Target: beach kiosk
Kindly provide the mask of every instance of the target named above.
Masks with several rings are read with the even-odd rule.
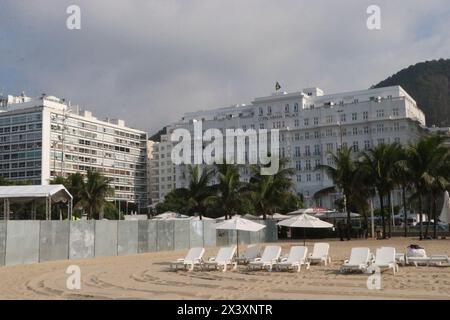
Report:
[[[67,205],[68,211],[68,218],[71,219],[73,206],[73,197],[63,185],[25,185],[21,186],[0,186],[0,202],[3,206],[3,217],[6,221],[10,219],[10,203],[21,203],[30,204],[31,208],[31,219],[36,220],[36,205],[39,204],[45,203],[46,213],[46,220],[51,220],[51,211],[52,203],[63,203]]]

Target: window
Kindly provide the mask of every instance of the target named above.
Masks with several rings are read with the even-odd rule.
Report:
[[[318,125],[319,123],[319,118],[318,117],[314,117],[314,125]]]
[[[300,134],[299,133],[295,133],[294,137],[295,141],[299,141],[300,139]]]
[[[300,147],[296,146],[298,147],[295,147],[295,151],[294,155],[297,157],[300,157],[301,153]]]
[[[316,173],[316,181],[321,181],[321,173]]]
[[[301,161],[297,161],[296,164],[296,170],[301,171]]]
[[[320,132],[319,131],[315,131],[314,133],[314,137],[315,139],[319,139],[320,137]]]
[[[304,126],[309,126],[309,119],[307,118],[305,119],[304,120]]]
[[[354,99],[353,103],[354,101],[354,104],[358,104],[359,103],[359,99]]]
[[[394,142],[400,144],[401,143],[401,139],[398,137],[397,136],[394,140]]]
[[[270,106],[269,105],[267,109],[268,111],[269,116],[272,112],[272,107]]]
[[[307,174],[307,181],[310,182],[311,180],[311,174]]]
[[[369,115],[367,111],[364,111],[363,114],[363,120],[368,120],[368,117]]]
[[[315,145],[314,148],[314,155],[320,155],[320,145]]]
[[[399,131],[400,129],[399,123],[398,122],[394,122],[393,127],[394,131]]]
[[[364,134],[368,134],[369,132],[369,128],[370,127],[366,126],[364,128]]]
[[[299,173],[299,175],[297,175],[297,182],[301,182],[302,181],[302,177]]]
[[[358,128],[356,127],[355,126],[352,130],[352,134],[355,136],[356,135],[358,135]]]
[[[309,132],[305,132],[305,140],[309,140],[310,139],[310,135]]]
[[[326,147],[327,151],[328,152],[332,152],[333,150],[333,143],[327,143]]]
[[[306,160],[305,169],[307,170],[311,170],[311,161],[310,160]]]
[[[326,135],[327,137],[331,137],[333,134],[333,133],[332,129],[327,129],[326,131]]]
[[[295,103],[294,106],[294,112],[298,112],[299,111],[298,104],[299,103]]]
[[[286,104],[285,107],[285,112],[288,113],[290,112],[290,108],[289,104]]]
[[[310,150],[310,146],[305,146],[305,156],[310,156],[311,155]]]
[[[377,116],[378,118],[383,117],[384,117],[384,110],[383,109],[379,109],[378,111],[377,109]]]
[[[326,121],[328,124],[333,123],[333,117],[334,116],[330,115],[326,117]]]
[[[259,115],[263,115],[264,113],[263,108],[260,107],[259,110]]]
[[[365,150],[369,150],[371,145],[369,140],[365,140],[364,143],[364,148]]]
[[[393,116],[399,116],[399,109],[398,108],[394,108],[393,111]]]
[[[383,138],[379,138],[381,139],[377,139],[377,141],[378,145],[384,144],[385,143],[385,139]]]
[[[377,133],[380,133],[384,131],[384,124],[377,124]]]
[[[352,113],[352,121],[357,121],[357,113]]]
[[[355,152],[359,152],[359,143],[358,141],[354,141],[353,144],[353,151]]]
[[[320,159],[316,159],[315,162],[315,168],[318,168],[321,164],[321,160]]]
[[[265,124],[264,123],[260,123],[259,127],[261,128],[259,129],[264,129],[265,128]]]
[[[295,119],[297,120],[294,120],[294,125],[295,127],[299,127],[299,120]]]

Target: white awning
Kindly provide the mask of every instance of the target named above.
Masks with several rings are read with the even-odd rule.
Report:
[[[51,198],[53,202],[67,202],[72,199],[72,195],[68,191],[63,185],[26,185],[22,186],[0,186],[0,198],[19,199],[49,198]]]

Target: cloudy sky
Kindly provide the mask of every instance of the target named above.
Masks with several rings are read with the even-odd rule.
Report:
[[[277,80],[285,91],[295,91],[304,87],[317,86],[330,93],[348,90],[365,89],[403,68],[420,61],[450,57],[450,7],[447,0],[344,0],[340,1],[324,0],[139,0],[120,1],[99,0],[0,0],[0,92],[18,94],[23,91],[34,97],[44,93],[64,97],[92,111],[100,118],[108,116],[123,118],[130,125],[153,133],[168,123],[177,120],[186,112],[250,102],[254,97],[270,95]],[[382,28],[378,31],[371,31],[366,28],[367,7],[373,4],[381,6]],[[81,30],[66,29],[67,6],[77,4],[81,9]]]

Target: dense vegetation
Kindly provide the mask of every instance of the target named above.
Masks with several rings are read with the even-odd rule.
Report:
[[[435,125],[441,127],[450,126],[450,59],[439,59],[441,60],[428,61],[411,66],[382,81],[374,86],[375,88],[388,86],[399,85],[403,87],[416,101],[421,109],[425,113],[427,125],[430,126]]]

